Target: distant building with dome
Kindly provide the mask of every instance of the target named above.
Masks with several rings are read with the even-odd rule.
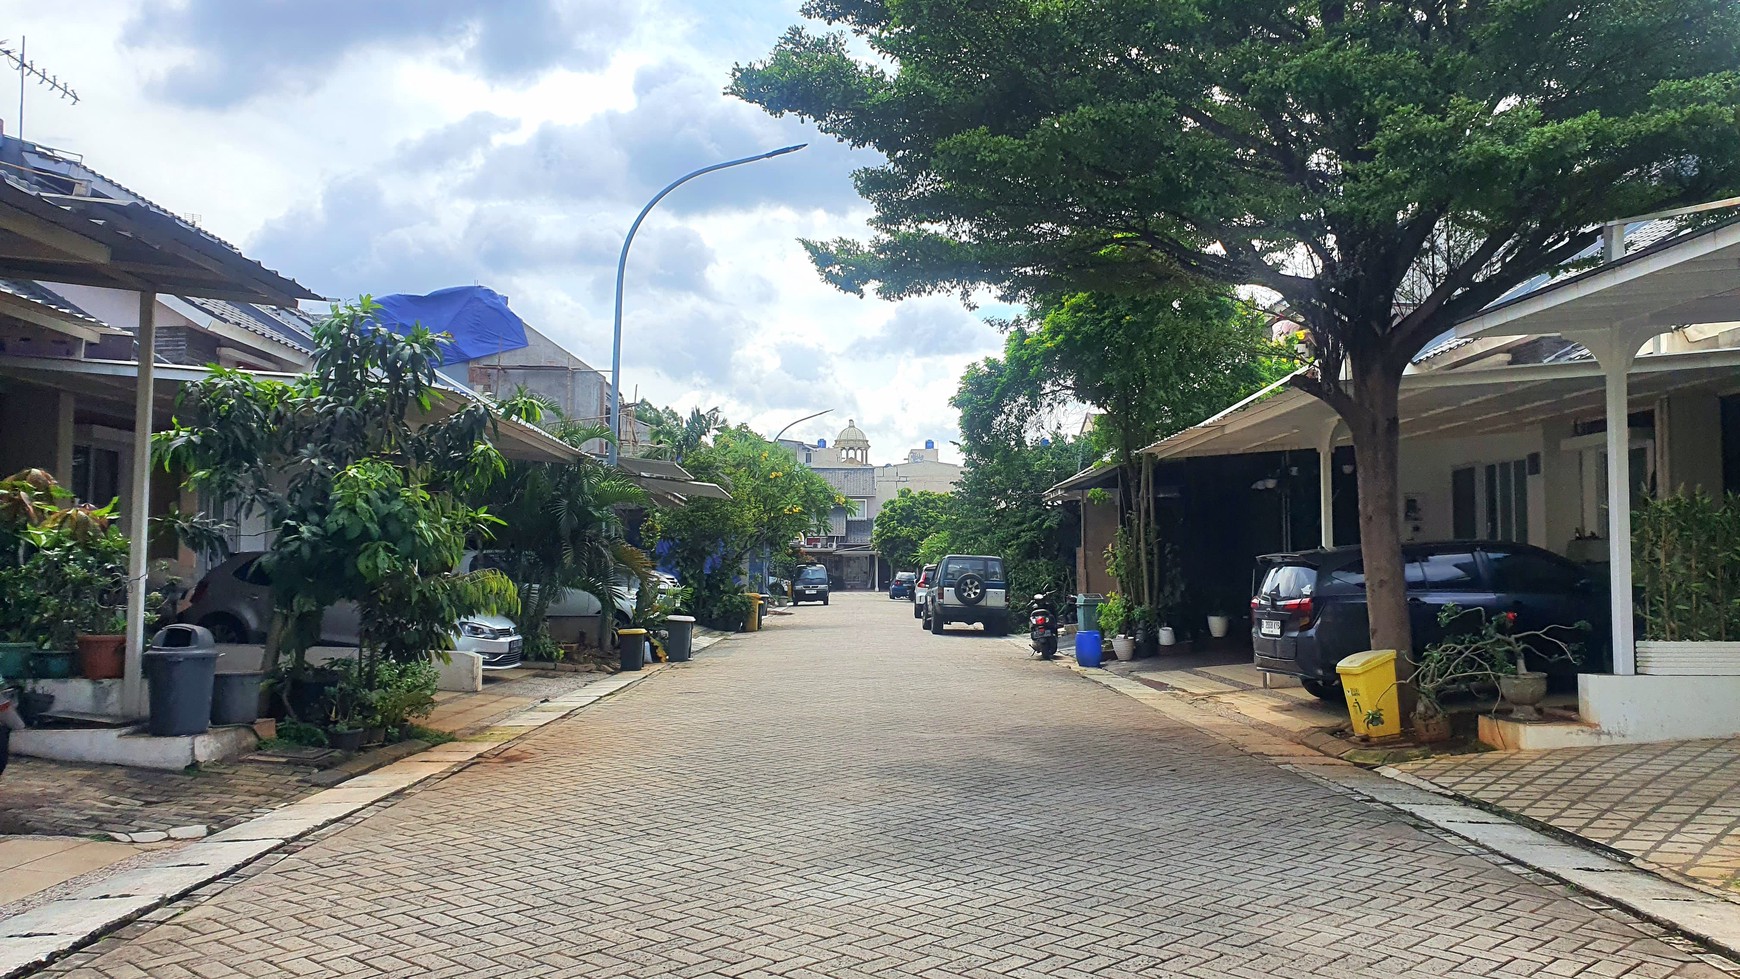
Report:
[[[830,444],[825,438],[812,445],[798,440],[781,440],[781,444],[792,451],[854,505],[851,509],[835,507],[827,533],[806,539],[803,551],[827,567],[840,588],[877,589],[884,587],[895,571],[916,569],[891,568],[870,545],[876,514],[903,489],[951,493],[959,479],[961,466],[941,461],[935,440],[926,440],[922,448],[909,449],[903,462],[875,465],[870,462],[871,442],[851,418]]]

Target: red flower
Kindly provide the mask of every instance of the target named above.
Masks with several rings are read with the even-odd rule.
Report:
[[[1518,615],[1515,611],[1505,612],[1505,617],[1508,622],[1513,623],[1518,619]]]

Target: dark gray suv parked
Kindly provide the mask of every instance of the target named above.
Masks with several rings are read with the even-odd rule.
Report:
[[[1489,616],[1517,612],[1517,632],[1590,622],[1580,662],[1544,662],[1532,666],[1550,672],[1602,672],[1610,661],[1604,580],[1557,554],[1522,543],[1462,541],[1404,545],[1404,568],[1414,646],[1419,650],[1444,636],[1437,614],[1446,605],[1485,609]],[[1263,671],[1299,677],[1308,691],[1324,700],[1339,701],[1342,697],[1336,665],[1342,658],[1370,647],[1361,551],[1356,546],[1259,556],[1254,577],[1251,632],[1256,666]]]

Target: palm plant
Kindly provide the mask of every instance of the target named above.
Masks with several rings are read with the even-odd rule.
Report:
[[[714,432],[726,425],[720,408],[714,407],[704,412],[699,409],[692,409],[688,417],[679,421],[673,415],[656,420],[651,427],[649,456],[680,461],[706,443]]]
[[[573,588],[594,596],[603,608],[614,608],[618,579],[643,577],[653,569],[647,555],[626,543],[619,508],[644,504],[647,495],[623,473],[588,455],[576,462],[561,464],[515,462],[487,490],[484,501],[504,525],[495,530],[493,546],[504,552],[499,562],[503,571],[519,585],[522,598],[521,629],[532,636],[541,631],[549,606],[561,590]],[[607,427],[577,423],[558,417],[545,421],[545,429],[576,446],[612,436]]]

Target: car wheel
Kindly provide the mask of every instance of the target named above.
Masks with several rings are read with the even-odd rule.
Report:
[[[1006,619],[999,618],[987,621],[985,625],[985,630],[988,634],[999,637],[1008,635],[1008,624]]]
[[[943,617],[938,613],[933,613],[929,618],[928,627],[933,635],[941,635],[944,633],[945,623]]]
[[[822,600],[822,604],[827,607],[830,603],[830,597],[824,597]]]
[[[1340,680],[1333,682],[1305,679],[1300,682],[1304,689],[1315,697],[1327,703],[1340,704],[1346,700]]]
[[[922,607],[915,603],[913,605],[913,617],[916,619],[922,619],[923,616]]]
[[[236,617],[226,614],[214,614],[202,619],[198,624],[211,632],[215,644],[242,644],[248,642],[248,633],[246,628]]]

